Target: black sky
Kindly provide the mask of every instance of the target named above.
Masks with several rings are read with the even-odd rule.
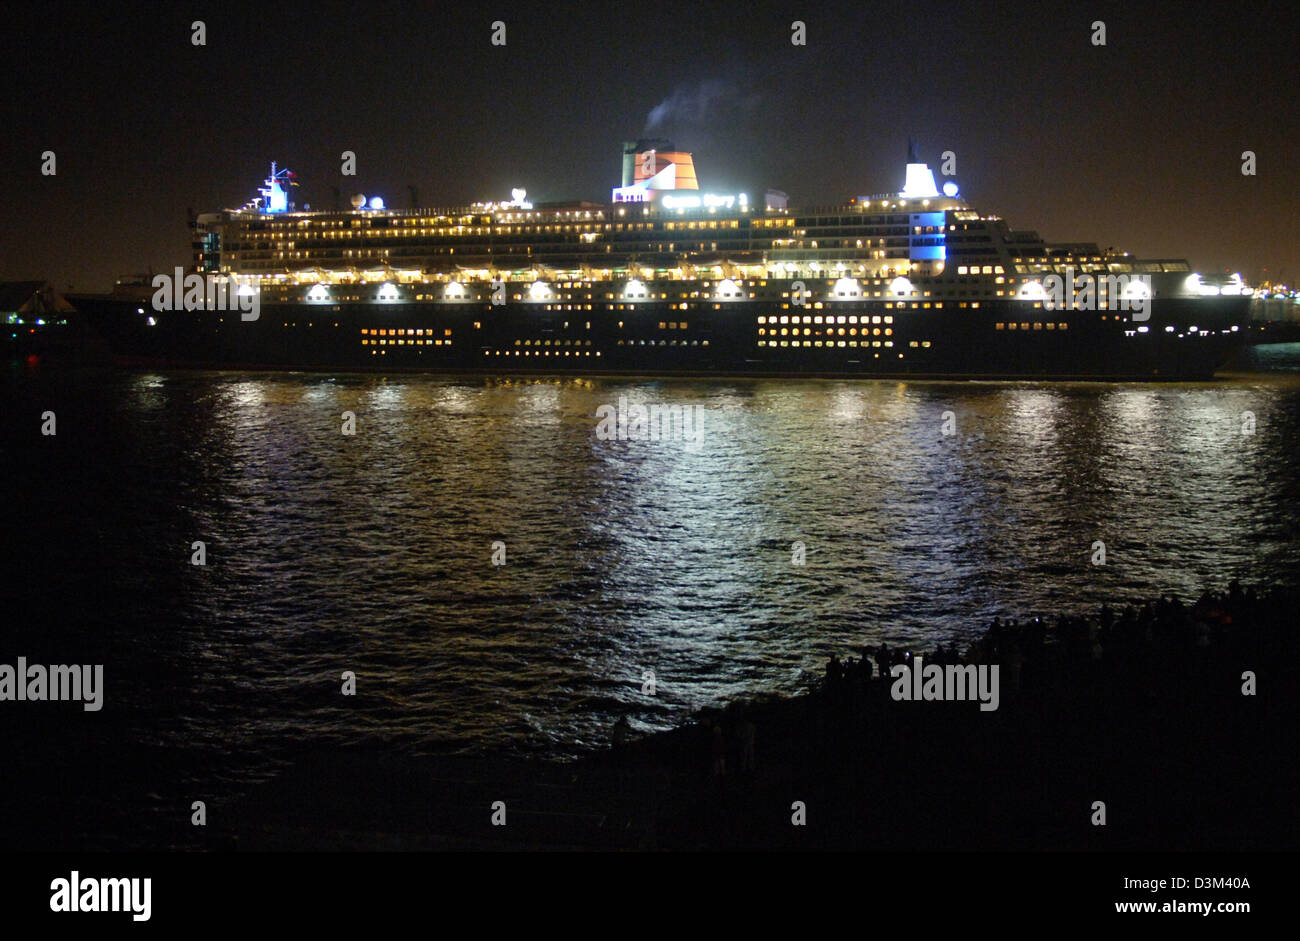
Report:
[[[707,100],[653,129],[694,154],[702,186],[713,191],[784,189],[794,205],[824,204],[900,187],[909,134],[932,165],[944,149],[956,152],[963,193],[976,207],[1054,240],[1094,241],[1153,257],[1188,257],[1197,268],[1300,277],[1300,215],[1296,208],[1297,16],[1287,4],[818,3],[791,0],[775,6],[761,3],[293,4],[166,3],[107,6],[39,4],[3,13],[3,133],[0,156],[8,191],[0,226],[0,280],[51,278],[59,287],[104,291],[117,276],[189,262],[186,211],[235,207],[253,196],[273,159],[299,174],[298,202],[331,208],[334,190],[383,195],[390,206],[406,207],[411,183],[427,207],[506,197],[513,186],[525,186],[533,199],[605,199],[618,180],[620,143],[643,133],[652,108],[675,95],[686,105],[703,89]],[[358,177],[341,177],[339,154],[357,153]],[[507,21],[507,46],[490,45],[491,22]],[[192,46],[190,23],[206,21],[207,47]],[[1258,176],[1240,174],[1243,150],[1257,153]],[[789,42],[794,19],[807,23],[807,47]],[[1090,44],[1092,21],[1106,22],[1108,45]],[[57,154],[57,176],[41,176],[41,153]]]

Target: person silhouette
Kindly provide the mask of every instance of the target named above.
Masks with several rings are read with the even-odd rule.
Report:
[[[754,751],[755,747],[756,727],[747,714],[742,716],[738,731],[740,746],[740,771],[751,773],[755,771],[755,758]]]
[[[611,739],[613,751],[617,754],[621,754],[625,748],[627,743],[630,730],[630,724],[626,715],[620,715],[613,727]]]

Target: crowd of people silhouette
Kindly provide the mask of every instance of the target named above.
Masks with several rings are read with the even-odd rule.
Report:
[[[1128,604],[1118,611],[1105,604],[1094,615],[1060,614],[1053,623],[1039,616],[1023,621],[995,617],[983,634],[963,647],[956,641],[938,644],[929,652],[919,651],[927,664],[999,664],[1005,689],[1013,691],[1039,686],[1060,670],[1072,674],[1090,670],[1103,676],[1119,672],[1139,674],[1148,668],[1166,670],[1172,665],[1206,668],[1214,653],[1252,647],[1256,628],[1294,611],[1295,593],[1279,590],[1262,594],[1234,579],[1225,592],[1206,591],[1190,606],[1172,594],[1138,605]],[[914,652],[882,641],[877,647],[861,646],[858,657],[843,660],[833,653],[826,664],[823,688],[829,691],[889,679],[892,667],[909,662]]]

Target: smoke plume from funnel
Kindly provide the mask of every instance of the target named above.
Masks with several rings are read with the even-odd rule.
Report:
[[[648,114],[643,135],[647,135],[655,129],[669,122],[701,124],[717,116],[728,102],[740,106],[738,89],[724,80],[709,79],[694,85],[680,85],[666,98],[653,108]]]

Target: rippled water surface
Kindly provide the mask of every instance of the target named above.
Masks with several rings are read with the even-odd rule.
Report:
[[[1190,385],[531,379],[148,372],[40,374],[8,372],[3,443],[7,586],[3,662],[105,663],[107,706],[95,717],[56,704],[3,704],[25,752],[47,775],[60,765],[97,782],[103,799],[167,801],[218,782],[229,793],[265,776],[296,748],[379,742],[406,750],[567,755],[606,741],[613,717],[626,708],[640,730],[673,726],[694,709],[750,692],[797,690],[831,653],[881,641],[927,643],[977,632],[996,614],[1023,616],[1172,591],[1187,595],[1231,579],[1291,583],[1300,569],[1299,374],[1280,371]],[[620,399],[703,408],[703,442],[601,440],[595,433],[597,407]],[[157,763],[152,779],[135,761],[101,779],[77,763],[90,738]],[[339,696],[342,671],[356,672],[358,696]],[[207,566],[190,565],[193,540],[206,542]],[[56,412],[57,436],[39,434],[43,411]],[[643,670],[655,671],[657,696],[641,695]],[[343,412],[356,414],[356,435],[341,434]],[[1105,542],[1106,565],[1091,565],[1094,542]],[[791,564],[793,543],[806,546],[806,565]],[[496,541],[505,544],[506,565],[491,564]]]

